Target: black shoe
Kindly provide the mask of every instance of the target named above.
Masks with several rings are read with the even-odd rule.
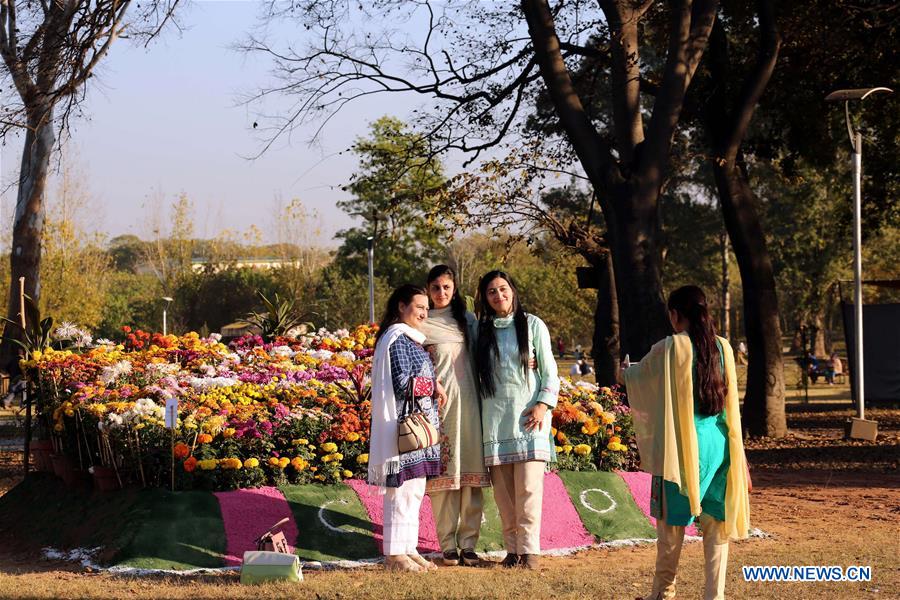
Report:
[[[519,555],[508,552],[506,556],[501,563],[502,568],[514,568],[520,566],[520,559]]]
[[[464,566],[468,566],[472,567],[480,565],[481,561],[477,554],[471,549],[462,550],[460,563]]]
[[[457,566],[460,562],[460,557],[456,549],[451,551],[443,552],[442,561],[445,566]]]

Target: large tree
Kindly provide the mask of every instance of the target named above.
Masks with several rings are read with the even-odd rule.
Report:
[[[349,102],[372,94],[419,93],[434,103],[416,113],[414,125],[424,131],[432,152],[456,149],[470,154],[470,160],[506,141],[516,144],[522,109],[532,106],[535,95],[543,89],[551,100],[565,138],[595,192],[608,229],[608,245],[615,263],[615,282],[620,304],[622,349],[637,358],[668,331],[662,295],[658,238],[658,199],[668,173],[669,157],[686,93],[706,47],[719,2],[711,0],[678,0],[666,4],[628,0],[576,1],[550,5],[547,0],[523,0],[518,7],[490,2],[448,3],[438,9],[432,3],[379,0],[363,6],[337,0],[318,0],[272,5],[269,17],[299,20],[313,41],[305,48],[276,48],[264,39],[250,39],[245,48],[271,55],[279,78],[278,87],[259,91],[263,96],[276,92],[297,97],[296,109],[262,128],[276,135],[301,124],[328,119]],[[605,115],[592,115],[572,82],[572,68],[584,56],[598,57],[595,80],[609,83],[610,109]],[[641,52],[664,57],[652,86],[653,98],[644,94]],[[578,249],[582,254],[598,252],[589,263],[605,261],[606,251],[596,234],[583,230],[578,236],[590,246]],[[643,37],[643,19],[662,13],[668,26],[663,37]],[[398,21],[410,26],[398,29]]]
[[[441,228],[430,215],[431,199],[444,184],[443,168],[439,160],[428,153],[426,143],[420,135],[410,132],[405,124],[396,118],[382,117],[371,124],[370,136],[358,138],[351,149],[359,159],[359,166],[346,189],[354,196],[338,202],[338,206],[353,217],[363,221],[362,225],[340,231],[336,236],[344,241],[337,252],[336,263],[348,275],[364,275],[367,271],[367,238],[372,237],[377,249],[375,253],[375,272],[393,287],[409,281],[423,281],[430,262],[442,259],[446,253],[440,238]]]
[[[17,193],[10,258],[12,281],[25,277],[25,291],[37,302],[40,296],[41,238],[44,225],[46,184],[52,154],[56,146],[58,130],[67,131],[71,118],[77,114],[85,93],[85,87],[115,40],[121,37],[145,43],[157,35],[171,18],[179,0],[149,0],[142,4],[127,0],[0,0],[0,56],[2,60],[2,81],[12,83],[13,92],[3,91],[0,113],[0,136],[6,141],[11,132],[24,132],[21,165],[17,181]],[[18,286],[11,286],[7,314],[14,322],[19,311]]]

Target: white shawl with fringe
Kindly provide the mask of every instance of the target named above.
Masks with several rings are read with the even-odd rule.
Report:
[[[400,472],[400,458],[398,448],[398,415],[391,373],[390,346],[402,335],[406,335],[419,344],[425,342],[425,334],[403,323],[399,323],[390,326],[381,337],[376,345],[371,376],[371,423],[369,445],[368,475],[367,480],[369,484],[384,488],[388,475],[394,475]]]

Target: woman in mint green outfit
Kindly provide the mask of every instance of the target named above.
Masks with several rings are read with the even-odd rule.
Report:
[[[513,279],[501,271],[491,271],[480,280],[477,299],[479,317],[475,356],[477,379],[482,405],[481,411],[485,465],[489,468],[496,503],[500,512],[507,555],[502,564],[506,567],[522,566],[532,569],[539,569],[541,514],[545,465],[553,456],[554,447],[551,437],[552,410],[557,404],[559,381],[548,328],[539,318],[523,311]]]

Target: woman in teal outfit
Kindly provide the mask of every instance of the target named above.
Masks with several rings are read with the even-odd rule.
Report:
[[[496,503],[500,512],[507,555],[503,562],[506,567],[523,566],[530,569],[539,569],[541,514],[545,465],[553,456],[554,446],[551,439],[552,410],[557,404],[559,381],[548,328],[539,318],[523,311],[513,279],[501,271],[491,271],[481,278],[478,291],[478,324],[475,355],[478,387],[480,393],[485,465],[489,468]]]
[[[653,474],[651,492],[651,513],[657,520],[657,559],[652,591],[644,600],[663,600],[675,597],[675,580],[685,528],[697,518],[703,532],[706,583],[704,599],[723,600],[729,539],[747,538],[749,526],[749,504],[733,353],[727,341],[717,337],[702,289],[695,286],[684,286],[671,293],[668,303],[669,315],[675,334],[654,345],[639,364],[624,371],[623,376],[632,410],[636,436],[641,456],[641,468]]]

